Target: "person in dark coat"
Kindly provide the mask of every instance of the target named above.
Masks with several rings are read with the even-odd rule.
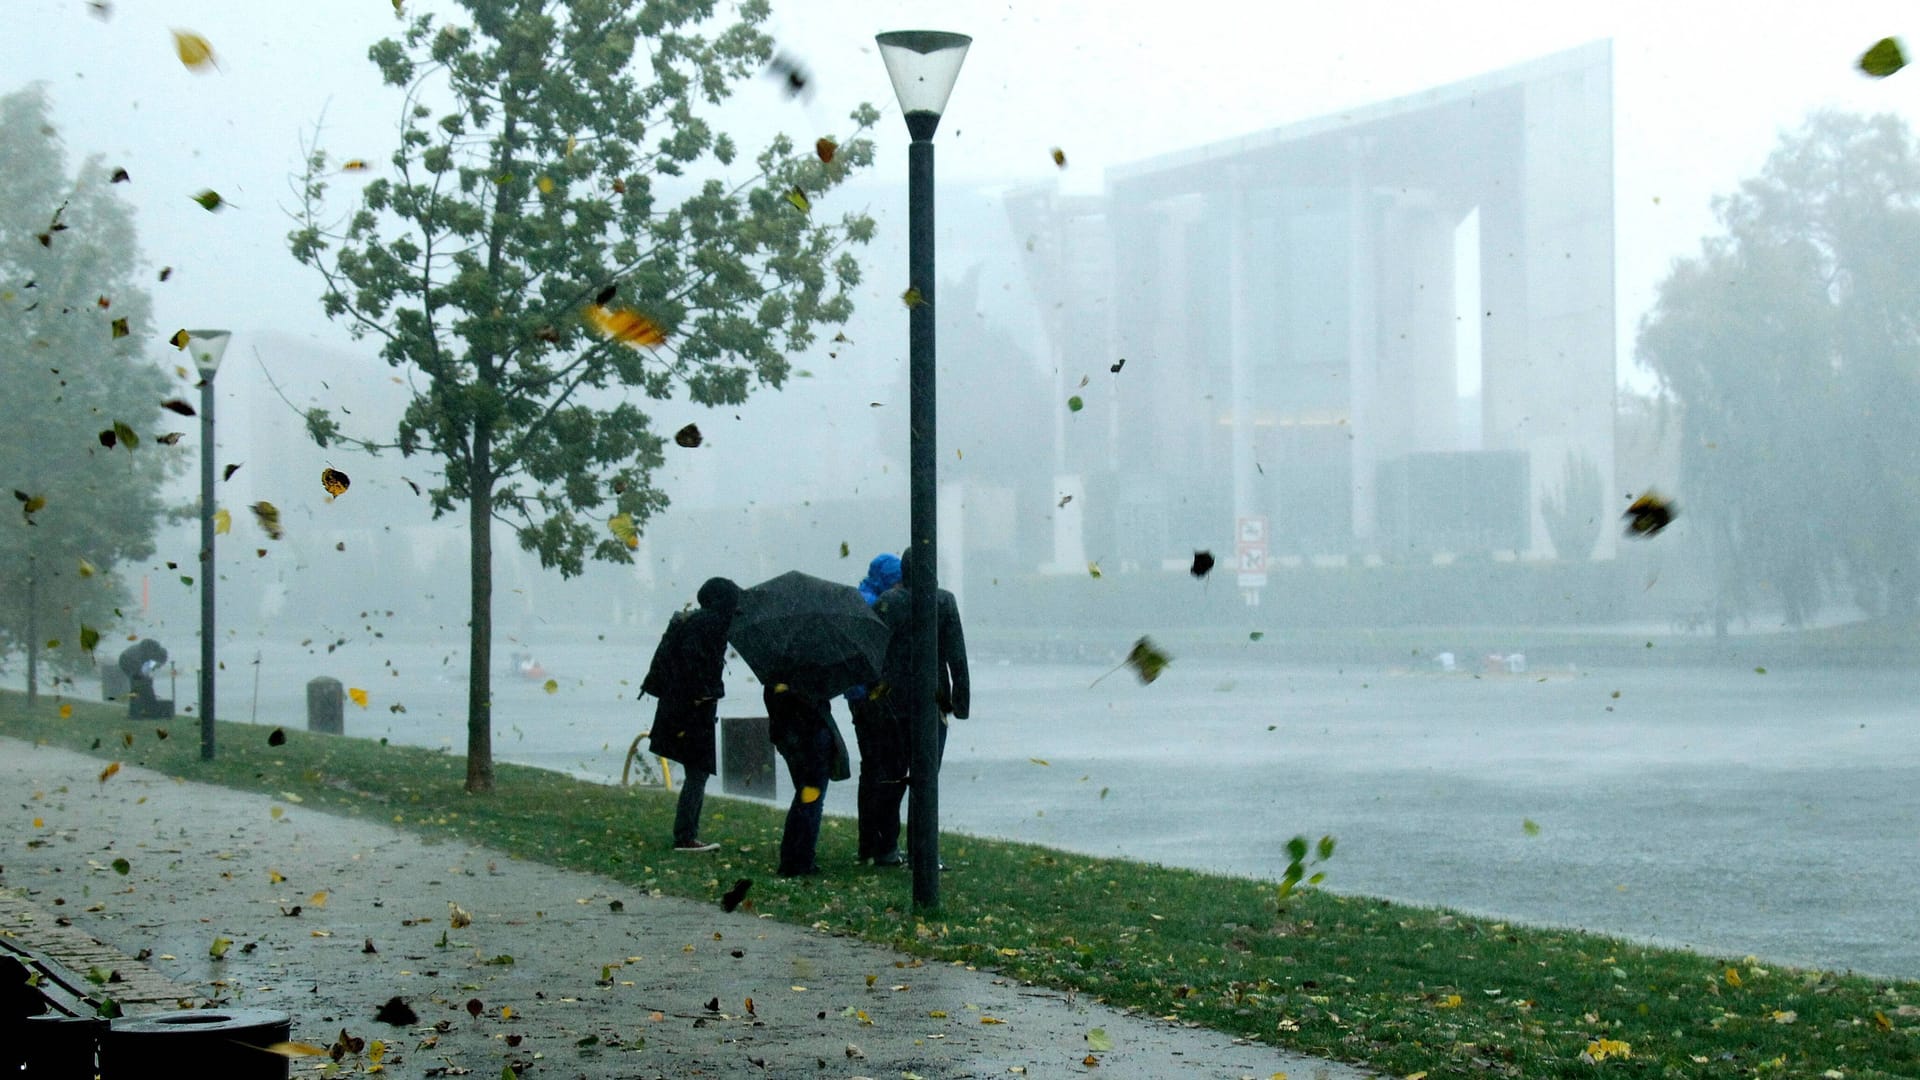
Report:
[[[818,874],[817,845],[826,794],[835,752],[830,699],[810,697],[779,683],[766,685],[763,697],[768,710],[770,739],[787,764],[795,792],[785,822],[780,849],[778,873],[783,878]]]
[[[676,852],[704,852],[716,850],[719,845],[698,838],[706,782],[717,770],[715,726],[718,700],[724,696],[723,668],[725,663],[728,631],[739,604],[740,588],[728,578],[714,577],[703,583],[698,592],[699,609],[674,614],[656,650],[640,692],[656,697],[658,704],[649,742],[653,753],[683,765],[682,785],[676,809],[673,841]]]
[[[897,825],[898,789],[905,785],[908,772],[908,750],[905,731],[875,695],[875,687],[864,685],[852,687],[846,694],[861,759],[857,793],[858,819],[858,861],[875,861],[877,865],[897,865],[901,860],[895,845],[897,838],[883,835],[878,826],[887,818],[887,807],[892,806]],[[901,581],[900,559],[891,553],[881,553],[870,562],[868,574],[857,586],[870,607]]]
[[[912,631],[910,576],[913,552],[901,556],[902,579],[899,586],[882,595],[873,608],[891,630],[883,666],[881,701],[889,710],[895,723],[905,734],[911,762],[918,733],[913,716],[910,691]],[[937,683],[934,698],[940,713],[935,763],[943,759],[950,718],[967,719],[970,711],[970,680],[964,638],[956,601],[951,591],[936,588],[935,610]],[[898,865],[903,861],[897,847],[901,824],[900,805],[909,785],[901,784],[883,790],[884,800],[876,798],[875,842],[883,846],[875,858],[878,865]]]

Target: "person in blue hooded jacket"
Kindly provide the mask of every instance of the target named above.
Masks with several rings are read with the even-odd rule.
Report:
[[[886,710],[901,736],[910,764],[916,732],[910,692],[912,639],[911,593],[906,580],[913,556],[911,551],[901,559],[902,584],[884,593],[873,608],[890,630],[877,703]],[[937,773],[947,739],[950,717],[965,720],[970,716],[970,679],[966,648],[956,599],[950,591],[935,587],[936,673],[934,696],[939,715],[938,738],[933,750]],[[909,784],[903,783],[882,788],[876,800],[876,836],[884,841],[886,851],[894,851],[901,828],[901,805]]]
[[[904,861],[897,847],[899,790],[904,787],[909,768],[907,736],[889,709],[873,698],[870,686],[854,686],[846,694],[860,755],[860,768],[857,790],[858,824],[858,859],[862,864],[870,860],[879,866],[896,866]],[[867,575],[857,586],[870,607],[902,581],[900,558],[890,553],[882,553],[872,558]],[[882,824],[890,819],[895,825],[890,836]]]

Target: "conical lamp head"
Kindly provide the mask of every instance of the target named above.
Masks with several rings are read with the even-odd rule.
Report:
[[[917,128],[916,118],[927,124],[935,124],[944,110],[971,42],[968,35],[941,31],[898,31],[879,34],[876,39],[899,101],[911,128]]]
[[[203,378],[210,378],[215,374],[232,336],[231,331],[214,329],[198,330],[185,330],[189,338],[187,349],[191,355],[196,368]]]

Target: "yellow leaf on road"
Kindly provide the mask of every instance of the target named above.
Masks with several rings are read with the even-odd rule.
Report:
[[[121,768],[121,763],[117,761],[108,764],[101,772],[98,777],[100,783],[104,784],[108,780],[119,772]]]
[[[308,903],[317,908],[325,908],[330,895],[327,890],[318,890],[309,897]]]

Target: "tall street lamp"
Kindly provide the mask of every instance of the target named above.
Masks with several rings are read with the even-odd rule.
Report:
[[[911,677],[909,681],[911,737],[910,835],[914,904],[923,910],[939,907],[938,784],[940,719],[934,698],[937,681],[936,598],[937,582],[935,424],[935,284],[933,179],[934,175],[933,136],[972,39],[964,34],[939,31],[899,31],[879,34],[876,39],[910,132],[909,173],[910,443],[910,562]]]
[[[187,330],[188,347],[200,376],[201,466],[201,541],[199,582],[201,600],[199,704],[201,727],[201,759],[209,761],[215,757],[215,635],[214,412],[213,381],[224,353],[231,339],[231,332],[226,330]]]

